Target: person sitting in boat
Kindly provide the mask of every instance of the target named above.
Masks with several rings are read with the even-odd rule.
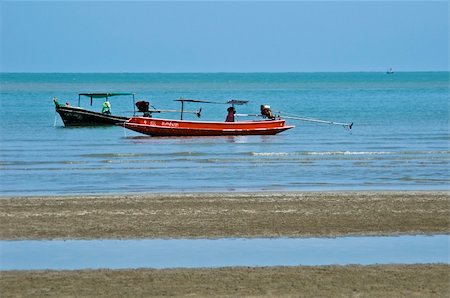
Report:
[[[261,114],[263,117],[264,118],[275,119],[275,116],[273,114],[269,105],[261,105],[260,110],[261,108]]]
[[[234,122],[235,120],[234,116],[236,112],[235,108],[231,106],[231,107],[228,108],[227,111],[228,112],[225,122]]]
[[[107,114],[111,114],[111,105],[107,98],[103,103],[102,108],[102,113]]]

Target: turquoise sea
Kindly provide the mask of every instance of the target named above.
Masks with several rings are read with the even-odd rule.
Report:
[[[449,72],[400,72],[390,75],[381,73],[263,73],[135,74],[131,73],[111,74],[1,74],[0,123],[0,188],[2,196],[19,195],[208,191],[389,190],[448,190],[450,181],[449,112]],[[178,109],[180,104],[172,100],[182,97],[218,101],[237,99],[249,100],[248,105],[238,107],[238,113],[258,113],[260,104],[269,104],[273,110],[309,117],[344,122],[355,122],[351,131],[340,127],[287,120],[296,128],[274,136],[155,138],[125,130],[121,127],[65,128],[59,116],[55,114],[52,98],[57,97],[62,102],[78,103],[78,92],[136,92],[136,99],[150,100],[152,105],[161,109]],[[227,105],[190,104],[185,108],[194,110],[201,107],[203,120],[225,120]],[[133,114],[132,102],[125,98],[111,98],[113,114]],[[155,117],[178,118],[177,114],[162,114]],[[100,110],[101,101],[91,108]],[[81,105],[90,107],[86,99]]]

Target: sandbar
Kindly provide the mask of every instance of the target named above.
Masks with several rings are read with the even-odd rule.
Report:
[[[296,267],[249,267],[202,269],[171,269],[155,270],[151,269],[117,270],[46,271],[0,271],[0,287],[2,291],[2,297],[158,297],[166,296],[213,297],[409,297],[450,297],[449,275],[450,267],[444,264],[422,264],[424,265],[342,266]]]
[[[192,193],[116,195],[32,197],[4,197],[0,199],[0,239],[5,240],[34,239],[112,239],[189,238],[256,237],[330,237],[356,235],[446,234],[450,232],[450,192],[394,191],[396,192],[313,192],[245,193]]]
[[[373,191],[364,192],[192,193],[182,193],[60,196],[0,197],[0,240],[49,239],[123,239],[257,237],[331,237],[357,235],[450,234],[450,191]],[[50,271],[0,271],[1,297],[34,296],[66,297],[71,296],[94,297],[135,297],[156,296],[233,297],[240,296],[263,297],[357,297],[361,296],[380,297],[450,297],[450,266],[446,264],[406,264],[365,266],[356,265],[342,266],[242,267],[183,269],[75,270]]]

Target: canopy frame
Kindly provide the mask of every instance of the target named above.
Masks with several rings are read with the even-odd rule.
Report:
[[[234,105],[243,105],[248,103],[248,101],[244,100],[237,100],[233,99],[226,102],[221,102],[211,101],[192,99],[180,98],[173,101],[177,101],[181,102],[180,120],[183,120],[184,108],[184,103],[187,102],[200,103],[219,104],[231,104],[234,108]]]
[[[133,100],[133,115],[135,115],[135,93],[127,92],[111,92],[107,93],[79,93],[78,96],[78,107],[80,107],[81,101],[81,96],[85,96],[90,98],[90,106],[92,106],[94,97],[95,98],[106,98],[107,101],[109,97],[118,96],[132,96]]]

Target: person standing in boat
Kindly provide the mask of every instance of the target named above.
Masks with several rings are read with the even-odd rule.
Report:
[[[102,113],[107,114],[111,114],[111,105],[107,98],[106,98],[102,106]]]
[[[228,112],[225,122],[235,122],[235,120],[234,116],[236,112],[235,108],[231,106],[231,107],[228,108],[227,111]]]

